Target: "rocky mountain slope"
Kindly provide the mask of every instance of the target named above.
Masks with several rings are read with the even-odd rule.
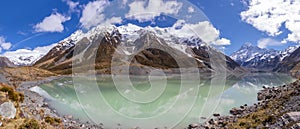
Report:
[[[8,58],[4,57],[0,57],[0,67],[15,67],[14,63],[11,62]]]
[[[253,45],[249,43],[246,43],[237,51],[230,56],[231,58],[241,65],[247,68],[253,68],[262,71],[271,71],[282,61],[287,57],[289,57],[298,47],[299,46],[294,46],[290,47],[285,50],[281,51],[279,51],[272,49],[263,49]]]
[[[274,70],[274,71],[279,72],[292,72],[293,75],[297,76],[299,75],[300,67],[300,48],[296,49],[293,53],[286,57],[283,61],[278,64],[278,65]]]
[[[223,56],[223,68],[230,72],[238,72],[245,71],[240,66],[228,57],[215,49],[202,42],[202,40],[193,35],[180,37],[169,30],[163,28],[151,27],[142,28],[134,25],[128,24],[130,25],[115,27],[117,26],[110,26],[106,27],[100,26],[96,27],[85,33],[81,31],[77,31],[69,37],[59,43],[53,48],[43,57],[34,64],[34,66],[60,73],[69,74],[75,69],[82,69],[90,66],[91,61],[95,62],[94,66],[98,73],[111,74],[111,67],[117,68],[121,71],[126,65],[130,65],[130,74],[143,74],[148,73],[151,68],[159,68],[174,73],[180,67],[192,67],[192,65],[198,67],[201,72],[210,72],[214,71],[211,65],[211,60],[210,56]],[[184,62],[184,66],[180,65],[180,62]]]

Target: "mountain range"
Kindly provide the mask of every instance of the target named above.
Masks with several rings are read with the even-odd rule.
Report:
[[[259,48],[258,46],[255,46],[249,43],[245,43],[239,50],[233,53],[230,57],[242,66],[253,70],[264,71],[273,71],[276,66],[280,67],[279,65],[283,60],[291,55],[299,46],[295,46],[289,47],[287,49],[280,51],[272,49]],[[274,70],[276,71],[287,72],[287,71],[278,70]]]
[[[290,47],[282,51],[260,48],[249,43],[244,44],[239,50],[235,52],[229,57],[204,42],[194,34],[183,34],[178,31],[176,26],[172,28],[146,27],[144,28],[131,24],[120,26],[98,26],[86,32],[79,30],[63,40],[51,46],[51,49],[42,49],[36,53],[18,56],[18,55],[7,58],[1,58],[1,66],[9,67],[26,65],[30,65],[55,72],[61,74],[70,74],[74,70],[78,70],[86,68],[91,65],[83,62],[95,62],[93,67],[96,69],[97,73],[110,74],[112,69],[121,73],[128,72],[131,74],[148,74],[154,68],[158,68],[170,73],[178,73],[178,68],[187,67],[197,67],[200,72],[210,73],[219,70],[211,64],[217,64],[213,61],[219,60],[212,57],[223,57],[223,62],[217,63],[219,68],[225,69],[228,73],[238,73],[247,71],[280,72],[287,72],[294,71],[293,74],[297,74],[300,67],[299,60],[300,48],[297,46]],[[130,67],[129,71],[122,71],[128,64]]]
[[[93,59],[95,67],[98,73],[111,74],[111,66],[115,69],[120,68],[118,72],[123,73],[122,68],[129,64],[130,67],[129,74],[146,74],[150,72],[152,68],[158,68],[170,73],[178,73],[178,68],[187,67],[185,68],[196,67],[202,72],[212,72],[216,70],[211,65],[210,55],[220,55],[224,57],[223,68],[232,73],[245,71],[244,69],[230,58],[217,50],[207,45],[200,39],[193,35],[189,37],[181,37],[173,34],[168,30],[161,28],[154,28],[150,27],[144,28],[132,25],[125,26],[105,26],[107,27],[99,26],[85,33],[81,31],[77,31],[67,38],[60,42],[44,56],[36,62],[35,61],[34,66],[64,74],[70,74],[75,69],[81,69],[89,65],[82,62],[88,62]],[[78,61],[74,65],[74,60]],[[112,59],[116,62],[112,64]],[[81,62],[80,66],[76,64]],[[80,60],[75,58],[80,57]]]

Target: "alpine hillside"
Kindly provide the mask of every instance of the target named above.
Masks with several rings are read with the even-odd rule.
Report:
[[[69,37],[61,41],[44,56],[35,63],[34,66],[45,69],[64,74],[70,74],[72,70],[87,67],[91,64],[85,64],[83,63],[93,59],[95,67],[98,73],[111,74],[111,67],[120,68],[129,64],[130,66],[129,74],[147,74],[151,68],[159,68],[171,73],[176,73],[180,67],[192,67],[195,63],[200,72],[211,72],[215,70],[211,65],[211,60],[210,56],[223,56],[224,63],[220,63],[225,70],[231,73],[240,72],[244,71],[239,64],[234,61],[229,57],[220,52],[214,48],[207,45],[199,38],[192,34],[180,34],[177,29],[169,28],[148,27],[144,28],[129,24],[122,26],[98,26],[85,33],[83,31],[79,30],[75,32]],[[180,65],[179,61],[184,62],[184,66]],[[114,64],[112,64],[112,60],[115,60]]]
[[[300,74],[300,48],[297,49],[292,53],[284,59],[283,60],[283,61],[278,64],[278,66],[273,70],[276,72],[289,72],[294,76],[299,76]]]
[[[15,67],[14,63],[13,63],[6,57],[0,57],[0,67]]]

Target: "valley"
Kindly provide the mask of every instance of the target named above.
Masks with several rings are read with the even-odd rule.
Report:
[[[45,121],[48,115],[59,119],[64,123],[46,125],[57,127],[62,126],[66,127],[113,128],[121,127],[126,128],[163,128],[167,127],[185,128],[192,123],[204,123],[213,118],[216,114],[224,116],[230,115],[229,110],[240,105],[257,103],[256,94],[265,87],[274,87],[288,84],[296,80],[289,75],[297,77],[299,73],[297,56],[299,47],[290,47],[284,51],[279,51],[263,49],[247,44],[243,45],[239,50],[229,57],[192,35],[188,38],[171,35],[158,28],[148,28],[148,30],[134,26],[135,30],[126,26],[117,27],[113,26],[103,28],[99,26],[85,33],[78,31],[58,43],[43,56],[34,61],[28,66],[21,66],[5,57],[1,58],[1,69],[2,81],[14,86],[20,92],[25,94],[25,104],[21,106],[23,113],[27,114],[40,121]],[[153,98],[159,91],[161,96],[150,103],[142,104],[127,100],[134,100],[138,96],[140,101],[145,101],[148,97]],[[161,112],[167,110],[172,104],[174,108],[159,118]],[[141,91],[145,94],[145,98],[141,97]],[[133,89],[125,87],[132,84]],[[125,74],[130,79],[128,84]],[[47,113],[40,114],[41,109]],[[181,119],[170,119],[170,116]],[[113,121],[106,118],[116,118]],[[165,85],[164,92],[160,92]],[[240,100],[237,96],[244,96]],[[162,122],[155,122],[158,118]],[[97,111],[100,106],[102,111]],[[179,110],[189,112],[178,112]],[[142,120],[137,122],[137,118]],[[33,111],[38,113],[29,113]]]
[[[197,129],[292,128],[296,129],[300,128],[300,44],[300,20],[299,11],[300,2],[291,0],[279,1],[253,0],[228,1],[158,0],[64,0],[55,1],[44,0],[43,2],[31,1],[22,1],[18,4],[2,1],[0,5],[0,13],[3,17],[0,23],[0,128],[31,129],[169,129]]]

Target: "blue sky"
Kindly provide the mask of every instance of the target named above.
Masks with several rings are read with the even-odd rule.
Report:
[[[12,0],[10,1],[1,1],[0,8],[0,16],[2,16],[0,23],[0,42],[6,44],[1,47],[1,53],[5,53],[7,51],[14,51],[18,49],[33,49],[38,46],[46,46],[59,41],[67,37],[75,31],[79,29],[83,29],[86,30],[92,27],[95,23],[84,21],[84,11],[88,5],[96,1],[82,0],[39,0],[17,1]],[[281,26],[277,27],[282,30],[282,34],[277,35],[272,28],[273,26],[266,28],[262,25],[258,25],[257,22],[249,22],[250,20],[255,21],[255,17],[251,17],[251,9],[243,0],[189,0],[195,9],[201,9],[215,28],[220,32],[219,37],[230,40],[230,45],[225,45],[225,53],[229,55],[233,52],[240,48],[242,44],[249,42],[256,45],[258,41],[266,44],[260,45],[269,48],[279,49],[284,49],[292,45],[296,45],[299,39],[291,38],[285,43],[280,43],[292,32],[298,32],[290,27]],[[186,11],[177,11],[177,13],[170,12],[171,17],[160,15],[149,21],[149,17],[142,19],[137,17],[124,19],[116,25],[121,25],[129,23],[133,23],[142,26],[148,26],[146,25],[165,27],[172,26],[176,21],[176,19],[172,18],[172,15],[181,17],[187,15],[189,5],[185,6],[184,2],[180,9]],[[124,17],[128,14],[122,13],[130,10],[129,4],[134,1],[128,0],[122,10],[120,6],[125,0],[111,0],[110,7],[112,8],[102,8],[106,18],[119,16]],[[42,23],[45,18],[51,15],[55,15],[60,17],[62,28],[58,24],[56,28],[48,29],[42,25],[38,26],[39,23]],[[187,23],[196,23],[207,19],[198,12],[197,15],[185,19]],[[242,21],[241,12],[250,10],[250,12],[244,15],[245,19]],[[98,3],[97,3],[106,7],[107,3]],[[70,3],[77,6],[71,7]],[[11,43],[11,47],[5,43]],[[165,21],[161,21],[164,16]],[[162,12],[165,10],[157,9]],[[97,19],[101,19],[100,15]]]

